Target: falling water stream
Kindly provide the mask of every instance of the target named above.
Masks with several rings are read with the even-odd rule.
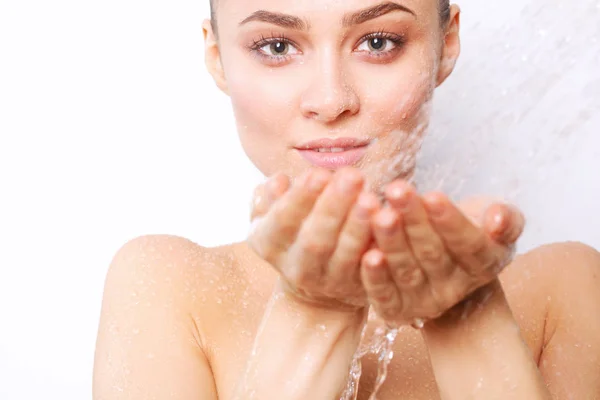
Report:
[[[397,335],[401,328],[386,326],[378,326],[371,337],[367,337],[367,332],[369,327],[367,323],[362,331],[360,344],[353,357],[346,387],[340,399],[341,400],[356,400],[358,395],[359,387],[359,383],[362,373],[362,358],[369,354],[373,354],[377,355],[378,366],[377,371],[377,378],[371,395],[368,400],[377,400],[377,394],[387,377],[388,364],[392,361],[394,355],[393,348]],[[369,321],[375,318],[374,313],[370,313]]]

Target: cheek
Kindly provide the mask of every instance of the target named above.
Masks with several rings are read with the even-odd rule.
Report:
[[[244,130],[254,131],[260,129],[256,134],[261,136],[266,135],[277,135],[282,133],[277,127],[284,126],[293,116],[295,92],[293,85],[295,77],[284,71],[270,70],[262,66],[258,66],[246,57],[238,57],[238,62],[232,63],[234,67],[226,71],[229,93],[238,124],[242,125],[240,133]]]
[[[426,123],[428,116],[426,110],[428,110],[427,106],[433,94],[434,87],[432,74],[428,73],[424,75],[420,74],[406,74],[399,76],[391,76],[386,85],[381,85],[378,89],[377,96],[369,97],[369,101],[366,105],[376,121],[379,121],[388,127],[398,129],[407,129],[421,123]]]
[[[405,63],[400,62],[393,70],[379,75],[378,83],[364,88],[373,95],[365,96],[364,107],[370,116],[369,123],[376,124],[375,130],[383,133],[379,146],[365,165],[364,169],[368,177],[368,183],[372,190],[379,191],[388,183],[397,178],[408,179],[412,174],[416,165],[416,157],[430,117],[430,103],[435,87],[436,68],[433,57],[420,57],[410,56]]]
[[[378,80],[369,82],[369,86],[364,88],[366,94],[364,104],[369,113],[390,128],[407,129],[420,123],[426,123],[428,116],[426,110],[435,88],[437,69],[435,61],[436,57],[434,48],[428,44],[429,40],[422,43],[416,44],[402,54],[397,64],[382,69],[377,75]]]
[[[240,62],[232,63],[235,67],[226,71],[228,90],[242,147],[254,165],[266,175],[270,175],[274,171],[280,169],[283,161],[278,158],[283,158],[284,154],[281,150],[287,143],[288,139],[284,128],[290,126],[294,117],[293,92],[289,80],[294,78],[278,76],[263,67],[261,71],[249,63]]]

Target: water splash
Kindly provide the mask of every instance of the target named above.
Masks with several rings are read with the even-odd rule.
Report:
[[[369,348],[365,341],[366,333],[369,325],[365,325],[361,334],[360,344],[353,357],[345,390],[339,400],[356,400],[358,395],[359,383],[362,373],[362,363],[361,359],[368,353]]]
[[[356,400],[359,392],[359,384],[362,373],[362,358],[369,354],[373,354],[377,355],[378,365],[376,382],[372,393],[368,400],[377,400],[377,394],[387,378],[388,367],[394,356],[393,347],[397,336],[401,328],[385,325],[377,327],[371,337],[367,341],[367,332],[370,326],[367,324],[363,329],[359,346],[353,357],[345,390],[339,400]],[[375,319],[376,315],[371,309],[369,315],[369,320]]]
[[[369,400],[377,400],[377,394],[387,377],[388,367],[394,356],[393,346],[400,328],[387,326],[384,328],[380,328],[381,332],[376,332],[376,336],[382,338],[377,349],[378,359],[378,365],[377,378],[373,392],[369,398]]]

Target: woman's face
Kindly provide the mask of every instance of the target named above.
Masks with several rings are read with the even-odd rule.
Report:
[[[295,177],[312,166],[335,169],[348,164],[362,169],[371,187],[377,189],[394,178],[411,176],[414,166],[414,159],[428,121],[428,108],[434,88],[450,74],[459,52],[458,31],[458,8],[452,6],[449,24],[441,23],[438,0],[299,0],[219,0],[216,11],[218,30],[216,37],[209,23],[205,21],[206,63],[219,87],[230,96],[242,145],[253,163],[267,176],[279,171]]]

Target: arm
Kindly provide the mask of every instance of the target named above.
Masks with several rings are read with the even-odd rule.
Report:
[[[365,309],[344,311],[322,308],[300,302],[279,289],[275,289],[267,307],[255,340],[251,356],[246,365],[246,370],[236,391],[235,400],[259,400],[281,399],[283,395],[286,400],[317,399],[335,399],[339,397],[345,386],[352,358],[358,346],[365,317]]]
[[[546,262],[546,273],[552,277],[552,292],[548,298],[548,312],[543,349],[539,366],[554,399],[600,399],[600,253],[590,247],[576,243],[564,243],[546,247],[539,252],[538,257]]]
[[[201,340],[189,314],[183,279],[184,275],[185,256],[192,247],[191,243],[174,238],[157,237],[136,239],[124,246],[116,255],[110,267],[106,281],[95,358],[93,382],[93,400],[143,400],[147,399],[216,400],[217,396],[209,364],[200,344]]]
[[[511,281],[526,279],[518,270],[526,270],[530,281],[542,290],[532,290],[538,297],[520,299],[524,306],[533,307],[546,316],[541,343],[542,350],[536,367],[533,356],[522,341],[502,291],[497,289],[489,300],[462,319],[460,312],[450,313],[438,324],[426,327],[423,333],[430,350],[435,373],[444,399],[463,398],[469,393],[473,398],[550,399],[595,399],[600,397],[600,254],[590,247],[575,243],[564,243],[541,247],[519,258],[507,273],[512,274]],[[540,387],[542,381],[547,388]]]
[[[441,318],[430,322],[422,331],[428,347],[432,364],[442,399],[494,399],[539,400],[551,398],[529,349],[521,337],[516,321],[513,317],[500,284],[497,280],[473,293],[468,301],[460,304]]]

